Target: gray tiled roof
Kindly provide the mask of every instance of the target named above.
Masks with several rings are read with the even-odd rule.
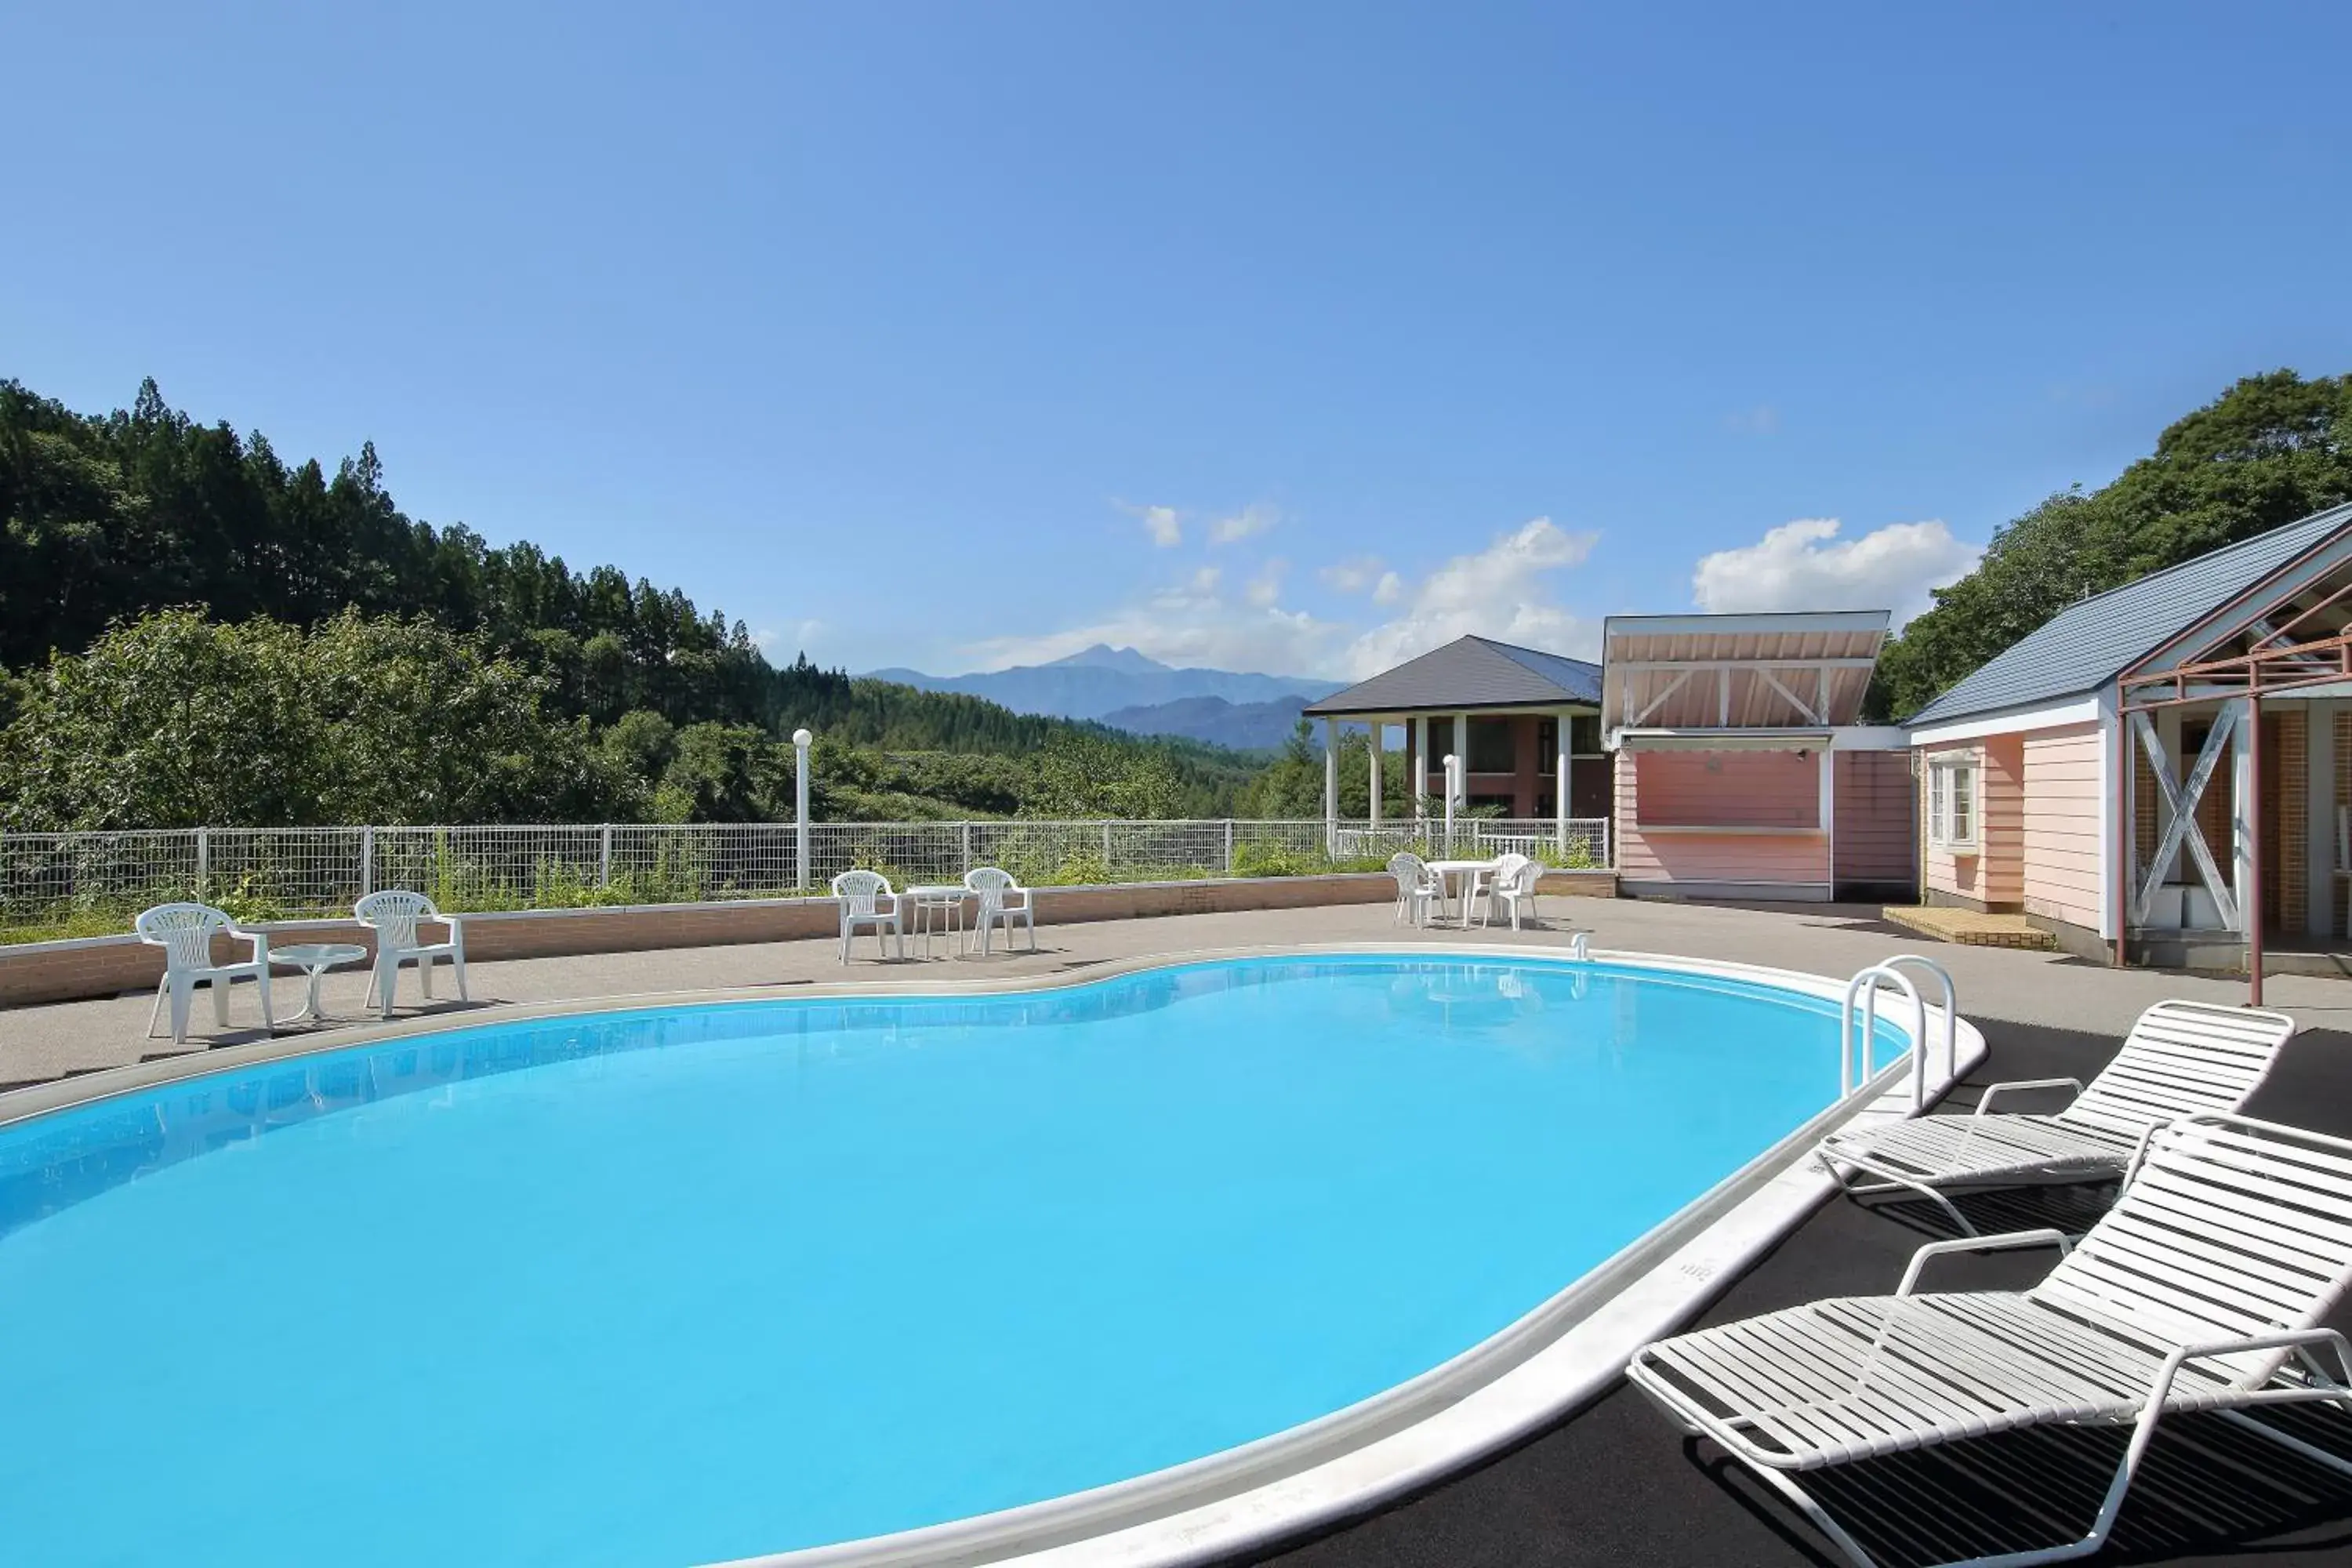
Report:
[[[2103,685],[2275,571],[2352,524],[2352,507],[2345,505],[2210,552],[2073,605],[1940,695],[1905,721],[1913,726],[1942,723],[1981,713],[2089,692]]]
[[[1602,669],[1596,664],[1473,636],[1464,637],[1306,707],[1306,714],[1339,716],[1514,706],[1598,705]]]

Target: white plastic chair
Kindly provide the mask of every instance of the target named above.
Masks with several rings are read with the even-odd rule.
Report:
[[[1488,885],[1481,924],[1490,922],[1498,903],[1507,910],[1512,930],[1520,930],[1520,913],[1523,903],[1530,915],[1536,913],[1536,889],[1544,868],[1529,857],[1515,853],[1500,856]]]
[[[905,958],[905,944],[899,900],[887,879],[873,871],[860,869],[845,872],[832,879],[831,889],[840,910],[841,962],[849,963],[854,933],[862,927],[872,930],[883,958],[890,954],[882,940],[886,929],[896,940],[898,958]]]
[[[979,867],[964,874],[963,884],[976,894],[978,910],[975,925],[983,955],[989,952],[992,927],[1001,922],[1006,933],[1009,952],[1013,945],[1013,926],[1016,918],[1027,929],[1030,952],[1037,951],[1034,903],[1030,890],[1021,887],[1012,874],[996,867]]]
[[[1426,925],[1431,900],[1443,899],[1443,889],[1436,876],[1422,858],[1411,851],[1400,851],[1390,858],[1387,868],[1397,880],[1398,891],[1391,924],[1407,921],[1418,927]]]
[[[398,970],[404,962],[416,964],[425,999],[433,1000],[432,963],[438,958],[450,963],[460,1001],[469,1001],[460,916],[444,916],[424,894],[397,889],[370,893],[354,903],[354,919],[375,931],[376,949],[367,1001],[379,1004],[382,1016],[389,1018],[393,1013]],[[447,928],[448,939],[437,944],[421,942],[417,927],[425,923],[438,923]]]
[[[170,1000],[172,1035],[175,1044],[184,1044],[189,1013],[195,985],[209,984],[217,1026],[227,1026],[228,986],[240,977],[255,980],[264,1034],[273,1030],[267,935],[239,931],[225,910],[194,903],[175,903],[152,907],[135,917],[134,930],[141,942],[163,948],[166,963],[146,1033],[152,1038],[167,995]],[[213,937],[221,931],[251,943],[251,957],[244,961],[217,965],[212,957]]]

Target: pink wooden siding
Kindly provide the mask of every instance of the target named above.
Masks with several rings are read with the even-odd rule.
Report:
[[[1784,751],[1631,752],[1637,778],[1641,825],[1657,826],[1811,829],[1819,826],[1819,768],[1817,753]]]
[[[1925,855],[1928,889],[1954,895],[1991,910],[2014,910],[2021,907],[2023,895],[2022,850],[2022,736],[2012,734],[1988,737],[1969,746],[1932,748],[1932,754],[1973,751],[1979,763],[1979,851],[1958,856],[1929,844]],[[1921,766],[1918,781],[1920,821],[1927,822],[1927,768]]]
[[[1838,752],[1835,762],[1834,859],[1838,882],[1913,883],[1917,876],[1916,840],[1914,830],[1910,755],[1908,752]]]
[[[2096,723],[2085,723],[2028,732],[2021,739],[2021,777],[2019,795],[2021,856],[2021,897],[2025,911],[2098,930],[2105,860],[2100,831],[2102,731]]]
[[[1830,879],[1825,837],[1814,826],[1819,800],[1818,763],[1812,754],[1761,752],[1636,752],[1629,748],[1617,752],[1615,767],[1618,870],[1626,881],[1822,884]],[[1644,831],[1644,827],[1688,824],[1752,826],[1745,832]]]

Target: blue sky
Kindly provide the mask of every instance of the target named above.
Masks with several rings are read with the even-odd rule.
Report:
[[[1919,604],[2003,521],[2069,482],[2101,483],[2240,374],[2352,371],[2352,149],[2337,113],[2352,6],[2056,5],[1652,7],[1160,5],[518,7],[478,0],[462,6],[44,6],[3,24],[17,142],[0,253],[0,372],[89,410],[126,405],[145,374],[198,417],[266,430],[282,453],[342,455],[372,437],[407,511],[668,582],[828,663],[961,669],[1055,656],[1101,637],[1178,661],[1345,677],[1472,629],[1586,653],[1609,612]]]

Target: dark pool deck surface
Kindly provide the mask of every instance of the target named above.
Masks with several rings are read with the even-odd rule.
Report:
[[[1501,1458],[1379,1513],[1255,1561],[1292,1568],[1675,1568],[1690,1563],[1811,1568],[1850,1561],[1743,1467],[1680,1432],[1631,1389],[1622,1386]],[[1888,1568],[2060,1542],[2087,1529],[2122,1449],[2119,1433],[2021,1433],[1807,1476],[1806,1485]],[[2089,1563],[2269,1564],[2287,1568],[2352,1565],[2352,1480],[2208,1416],[2165,1423],[2119,1519],[2116,1540]],[[1914,1248],[1937,1236],[1923,1214],[1877,1212],[1834,1198],[1719,1299],[1700,1320],[1714,1324],[1823,1297],[1892,1293]],[[2292,1043],[2248,1113],[2352,1138],[2352,1034],[2307,1028]],[[1991,1048],[1986,1062],[1940,1109],[1966,1110],[1986,1082],[2093,1074],[2116,1049],[2117,1039],[1993,1020],[1981,1024]],[[1944,1258],[1930,1264],[1926,1289],[2017,1288],[2039,1278],[2054,1256],[2041,1252]],[[1980,1227],[2033,1224],[2031,1200],[1970,1215]],[[2315,1436],[2352,1458],[2352,1423],[2322,1418]],[[2103,1194],[2069,1189],[2042,1200],[2058,1206],[2098,1202]],[[2352,1310],[2339,1303],[2329,1323],[2352,1331]]]

